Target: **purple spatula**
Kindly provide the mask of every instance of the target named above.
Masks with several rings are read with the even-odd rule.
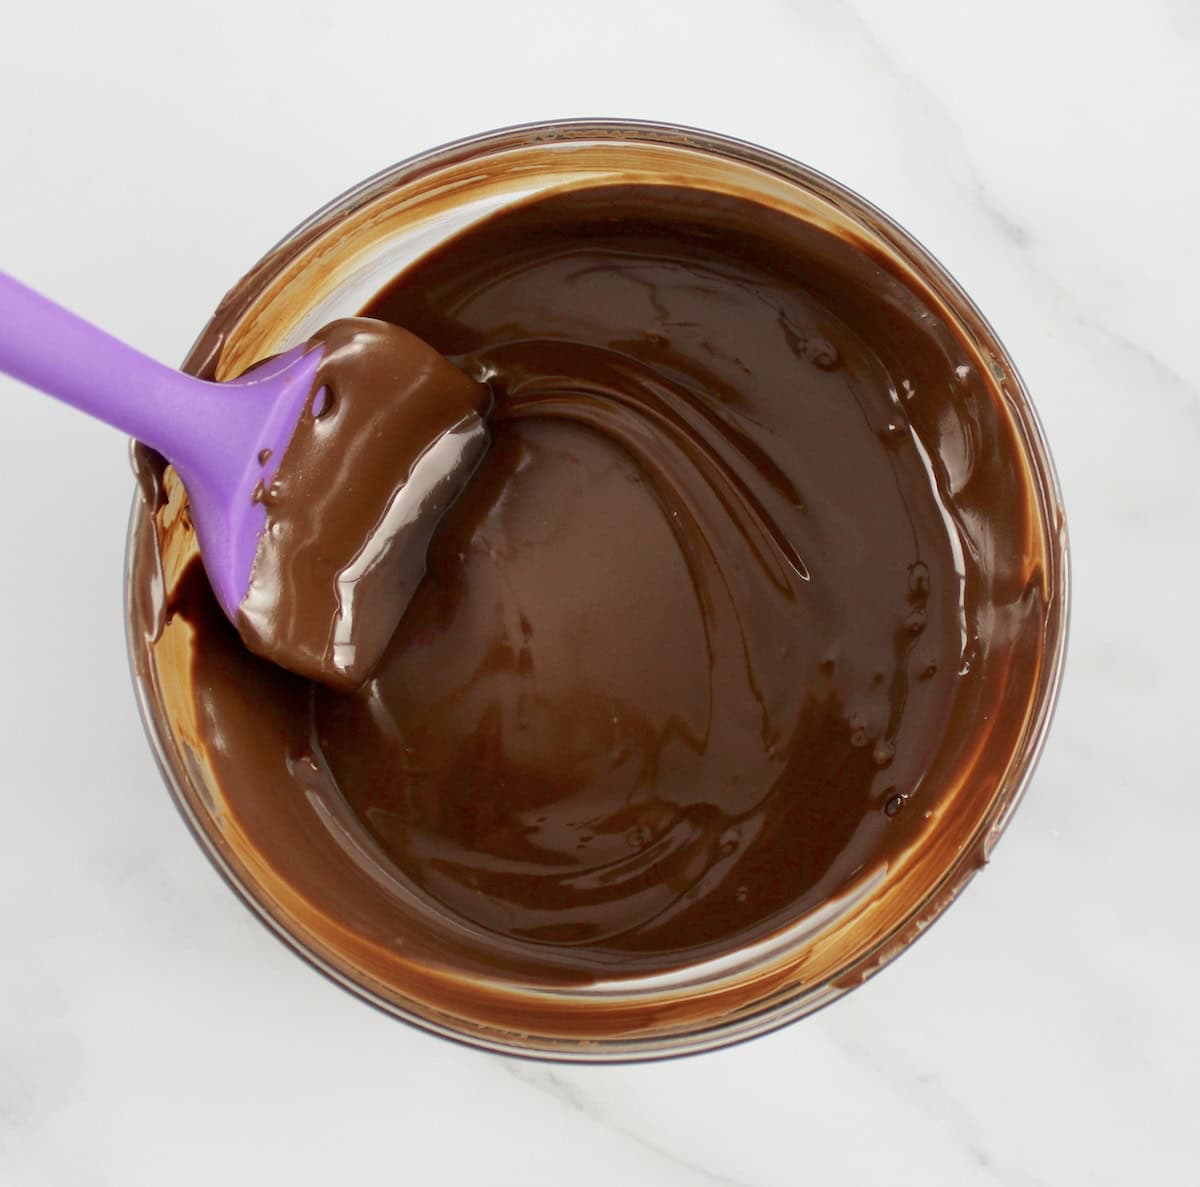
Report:
[[[240,380],[220,383],[202,381],[158,363],[0,272],[0,369],[155,448],[174,465],[188,493],[192,517],[208,578],[225,613],[236,622],[238,608],[247,590],[259,540],[266,523],[266,509],[252,497],[258,483],[270,484],[310,394],[322,350],[303,346],[276,357]]]
[[[489,445],[490,392],[426,343],[397,326],[362,318],[341,319],[325,326],[307,344],[264,362],[236,381],[205,382],[160,365],[0,272],[0,369],[142,440],[173,463],[186,490],[200,551],[215,596],[250,650],[284,667],[336,688],[354,689],[370,677],[423,578],[432,533],[473,474]]]

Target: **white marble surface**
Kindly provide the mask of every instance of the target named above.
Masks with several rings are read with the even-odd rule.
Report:
[[[0,78],[0,264],[164,359],[178,359],[228,283],[298,219],[360,177],[416,150],[493,125],[558,115],[624,114],[714,127],[807,160],[883,205],[946,262],[993,320],[1030,383],[1059,463],[1073,535],[1075,608],[1067,682],[1055,728],[1029,796],[989,868],[929,936],[865,988],[815,1018],[731,1052],[663,1065],[600,1069],[529,1065],[457,1049],[377,1015],[308,970],[244,912],[196,849],[158,781],[129,692],[121,625],[121,552],[131,484],[120,437],[0,380],[3,678],[0,682],[0,1183],[21,1187],[343,1183],[654,1184],[664,1187],[1180,1185],[1198,1182],[1199,934],[1193,897],[1198,818],[1200,363],[1196,274],[1200,266],[1200,1],[843,2],[608,0],[574,16],[570,4],[229,2],[167,5],[69,0],[5,9]]]

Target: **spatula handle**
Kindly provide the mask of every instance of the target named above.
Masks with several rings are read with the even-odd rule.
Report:
[[[216,428],[207,399],[211,386],[149,358],[0,271],[0,370],[146,443],[174,461],[186,460]]]

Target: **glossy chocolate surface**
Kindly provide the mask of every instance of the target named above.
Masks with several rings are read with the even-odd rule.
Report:
[[[664,186],[626,185],[557,194],[490,216],[411,266],[361,312],[404,326],[491,389],[491,447],[432,537],[426,573],[371,679],[358,692],[331,691],[279,671],[248,654],[212,602],[194,561],[165,582],[163,649],[175,623],[187,682],[163,699],[187,726],[196,761],[236,823],[237,843],[310,931],[399,993],[501,1024],[574,1032],[577,1024],[488,989],[491,983],[551,988],[660,973],[741,950],[887,875],[971,776],[977,796],[989,796],[1027,719],[1027,703],[1004,695],[1007,671],[1038,668],[1046,582],[1026,535],[1031,497],[1014,435],[977,358],[903,278],[863,247],[744,199]],[[160,539],[182,512],[158,497]],[[579,1032],[621,1027],[591,1016]]]

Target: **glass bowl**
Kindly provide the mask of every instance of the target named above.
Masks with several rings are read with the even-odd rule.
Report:
[[[316,968],[364,1000],[425,1030],[498,1052],[551,1059],[611,1061],[700,1052],[770,1031],[833,1001],[897,956],[948,906],[987,859],[1025,789],[1046,736],[1061,677],[1067,632],[1068,556],[1060,491],[1036,415],[1015,367],[986,321],[946,271],[899,226],[867,202],[812,169],[747,143],[697,130],[643,122],[571,121],[514,127],[449,144],[387,169],[341,196],[290,233],[229,291],[190,354],[184,369],[225,378],[302,341],[332,318],[353,315],[403,268],[465,227],[510,204],[557,190],[625,182],[684,186],[744,197],[847,238],[917,294],[959,340],[986,380],[1006,439],[1002,464],[1020,467],[1029,494],[997,550],[996,571],[1036,573],[1046,600],[1039,627],[1015,641],[980,632],[974,656],[977,724],[961,778],[925,816],[904,857],[842,897],[731,955],[658,975],[549,990],[426,961],[397,930],[399,906],[364,869],[352,900],[331,904],[309,872],[319,862],[350,861],[312,821],[300,823],[286,851],[274,851],[253,831],[252,788],[236,803],[225,795],[204,760],[188,678],[191,636],[164,618],[164,598],[194,553],[179,485],[134,447],[142,480],[132,510],[126,568],[128,643],[140,712],[169,790],[200,845],[232,888],[273,931]],[[928,432],[925,447],[944,456],[959,447],[950,421]],[[1018,706],[989,716],[988,706]]]

